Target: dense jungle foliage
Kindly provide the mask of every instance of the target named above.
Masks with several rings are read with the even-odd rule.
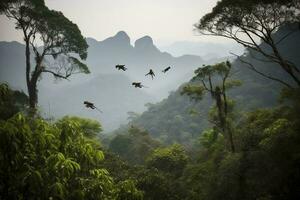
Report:
[[[148,104],[148,110],[141,115],[130,113],[131,121],[111,135],[102,134],[101,123],[96,120],[67,115],[60,119],[43,119],[37,108],[37,84],[41,73],[51,73],[57,78],[68,78],[71,74],[79,72],[88,73],[88,67],[77,58],[72,56],[75,52],[83,61],[86,57],[87,45],[78,27],[60,13],[47,8],[42,0],[5,0],[0,3],[0,13],[16,20],[16,29],[23,29],[26,46],[26,53],[30,53],[29,48],[35,48],[32,42],[35,38],[34,34],[41,35],[45,46],[45,55],[34,49],[36,65],[30,74],[30,59],[25,63],[29,70],[27,74],[28,96],[22,92],[11,89],[6,83],[0,83],[0,200],[54,199],[157,200],[300,200],[300,85],[299,52],[294,50],[299,41],[300,3],[294,0],[220,0],[212,11],[203,17],[195,26],[201,33],[230,38],[247,47],[245,55],[237,57],[233,63],[228,61],[205,65],[197,69],[190,82],[184,84],[166,99],[156,105]],[[48,53],[55,58],[59,53],[67,57],[68,67],[66,74],[49,71],[43,65],[43,58]],[[249,36],[250,41],[245,41],[237,36],[237,30]],[[241,64],[246,64],[253,74],[243,68]],[[261,43],[252,40],[253,35],[257,36]],[[68,26],[57,22],[64,19]],[[285,42],[290,34],[293,40]]]

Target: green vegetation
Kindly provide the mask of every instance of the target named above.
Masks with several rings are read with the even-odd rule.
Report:
[[[87,57],[87,50],[88,46],[77,25],[73,23],[60,12],[48,9],[43,0],[18,0],[6,1],[0,3],[0,14],[3,14],[10,19],[14,20],[16,24],[16,29],[20,29],[22,31],[25,43],[25,49],[26,61],[25,65],[26,69],[26,81],[29,98],[29,105],[33,114],[35,114],[38,101],[38,95],[37,84],[43,73],[49,73],[58,79],[68,79],[72,74],[79,73],[89,73],[89,68],[76,57],[77,54],[84,61]],[[35,61],[35,67],[32,68],[31,54],[33,50]],[[35,41],[38,39],[42,42],[42,48],[39,48],[40,45]],[[53,63],[50,64],[47,59],[54,59]]]
[[[17,91],[12,91],[7,84],[3,83],[1,83],[0,86],[0,120],[6,120],[13,116],[16,113],[25,110],[28,100],[27,96],[23,92]]]
[[[133,164],[142,164],[145,162],[145,158],[155,149],[160,146],[159,142],[151,138],[148,132],[139,129],[135,127],[131,127],[128,131],[128,133],[126,134],[118,135],[110,141],[109,150],[119,155],[124,159]]]
[[[48,123],[42,119],[32,119],[20,114],[16,114],[8,120],[0,122],[0,177],[1,175],[0,189],[1,199],[89,199],[142,199],[142,193],[136,189],[134,181],[126,180],[116,183],[110,175],[107,169],[101,167],[104,157],[103,151],[100,149],[100,145],[97,141],[90,138],[92,130],[100,130],[99,126],[94,128],[94,121],[89,121],[85,119],[66,117],[53,124]]]
[[[228,60],[226,63],[224,62],[216,64],[212,66],[204,66],[200,68],[195,71],[196,76],[191,80],[197,80],[201,81],[200,86],[197,84],[192,85],[188,85],[183,88],[182,94],[186,94],[192,98],[192,99],[201,100],[204,92],[208,92],[216,103],[215,107],[217,112],[213,113],[212,112],[211,121],[216,125],[214,126],[216,135],[213,137],[217,138],[219,132],[222,134],[230,146],[231,151],[235,153],[235,146],[233,140],[232,119],[230,105],[230,101],[227,96],[227,90],[235,86],[239,86],[241,83],[236,80],[227,80],[231,75],[231,64]],[[221,82],[218,84],[214,83],[215,78],[217,82]]]
[[[299,1],[295,0],[253,0],[249,1],[245,0],[223,0],[218,2],[211,12],[205,15],[195,27],[203,34],[223,37],[231,39],[242,45],[251,51],[263,56],[266,62],[270,61],[278,64],[278,68],[288,74],[293,82],[292,84],[283,79],[278,78],[259,71],[250,63],[251,69],[267,78],[280,83],[287,87],[292,88],[294,84],[300,87],[300,72],[298,66],[290,60],[287,60],[282,54],[279,49],[280,43],[285,41],[284,40],[296,30],[291,30],[285,35],[283,35],[276,41],[273,35],[280,27],[298,25],[299,21],[299,15],[298,11],[300,7]],[[267,48],[262,48],[259,44],[260,41],[264,42]]]
[[[69,53],[77,53],[82,60],[86,58],[87,46],[77,26],[64,17],[62,13],[50,10],[45,6],[43,1],[29,0],[6,0],[0,3],[0,11],[17,20],[17,28],[23,30],[27,49],[32,46],[36,59],[36,67],[27,79],[29,98],[22,92],[13,90],[6,84],[0,83],[0,199],[79,199],[136,200],[273,200],[300,199],[300,114],[299,66],[284,58],[277,48],[278,43],[284,43],[289,34],[285,26],[291,23],[299,22],[299,2],[291,0],[246,1],[242,0],[221,0],[212,12],[203,17],[197,26],[200,30],[227,37],[231,37],[247,47],[248,53],[243,59],[232,63],[228,61],[200,67],[195,71],[195,75],[189,83],[184,84],[176,91],[171,93],[168,98],[157,104],[147,104],[148,110],[141,115],[130,113],[131,122],[108,137],[100,133],[102,129],[100,122],[76,116],[67,116],[50,122],[29,111],[37,104],[36,84],[41,72],[49,72],[60,78],[66,78],[76,71],[88,73],[88,68]],[[42,63],[45,55],[56,57],[61,54],[67,59],[66,75],[48,71]],[[41,34],[45,49],[40,55],[33,43],[35,33]],[[255,51],[262,55],[272,63],[253,66],[258,63],[249,57]],[[247,35],[252,43],[244,43],[237,36],[232,34],[237,28]],[[245,62],[252,67],[252,71],[267,78],[263,80],[239,67]],[[258,45],[251,39],[253,34],[258,36],[263,43]],[[278,40],[272,39],[283,35],[283,39]],[[26,64],[30,72],[30,62]],[[269,71],[269,75],[264,74]]]
[[[300,124],[297,115],[299,106],[293,105],[290,107],[282,106],[272,109],[263,109],[251,112],[239,123],[235,135],[236,153],[233,154],[225,150],[223,143],[224,137],[219,137],[214,143],[212,139],[213,130],[206,132],[201,138],[202,147],[199,158],[196,165],[191,165],[186,171],[185,180],[188,180],[192,197],[189,199],[299,199],[299,159],[298,154],[300,149],[299,140],[300,140],[299,133]]]
[[[175,144],[171,146],[166,148],[159,148],[157,149],[148,157],[147,162],[147,166],[158,169],[166,173],[174,174],[175,176],[179,176],[182,174],[183,170],[187,164],[188,158],[183,147],[177,144]]]
[[[181,95],[183,88],[187,85],[202,85],[201,81],[191,80],[173,92],[165,99],[155,104],[147,104],[148,110],[141,114],[130,113],[130,122],[127,126],[135,126],[140,127],[148,131],[151,136],[165,144],[171,144],[175,142],[179,143],[190,149],[194,147],[198,148],[198,138],[203,131],[210,128],[212,120],[209,116],[211,112],[212,106],[216,104],[209,92],[205,92],[201,99],[193,98],[192,100],[186,95]],[[243,63],[240,59],[250,63],[260,71],[286,81],[292,84],[292,81],[287,74],[278,69],[278,64],[271,62],[263,62],[264,57],[251,51],[231,62],[231,74],[229,81],[238,80],[227,86],[241,85],[238,87],[233,87],[227,90],[227,95],[230,101],[230,105],[234,105],[232,114],[237,118],[232,121],[237,121],[240,117],[251,111],[261,108],[271,108],[278,105],[278,101],[282,88],[282,84],[264,77],[249,68],[247,64]],[[280,44],[280,52],[295,63],[300,64],[300,58],[296,52],[298,47],[296,44],[300,42],[300,33],[299,29],[285,27],[278,30],[273,36],[277,40],[292,31],[294,32],[282,42]],[[267,50],[266,44],[262,41],[260,48]],[[220,83],[217,79],[212,81],[218,85]],[[122,127],[119,131],[124,131],[125,127]],[[201,90],[196,91],[195,92],[202,94]],[[207,81],[207,86],[210,84]]]

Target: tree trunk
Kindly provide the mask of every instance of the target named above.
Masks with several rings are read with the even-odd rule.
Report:
[[[26,67],[26,81],[29,98],[29,102],[30,114],[34,116],[36,112],[37,98],[36,82],[33,80],[33,76],[31,77],[30,75],[31,71],[30,54],[30,45],[29,40],[28,38],[24,38],[26,46],[25,49]]]
[[[36,109],[37,101],[38,101],[37,94],[37,86],[36,82],[30,81],[29,88],[28,86],[29,99],[29,103],[30,109],[34,110]]]
[[[30,61],[30,48],[29,39],[25,39],[26,47],[25,51],[26,65],[26,80],[28,92],[29,93],[30,77],[31,64]]]
[[[300,80],[297,76],[293,71],[292,66],[283,61],[281,61],[281,65],[284,66],[286,66],[287,70],[286,68],[286,71],[292,78],[297,84],[299,87],[300,85]]]
[[[41,70],[40,63],[38,63],[35,68],[34,72],[33,72],[31,77],[30,82],[28,89],[29,93],[29,101],[30,111],[34,116],[36,113],[36,109],[38,101],[38,94],[37,85],[38,79],[40,76],[42,72]]]
[[[227,125],[226,118],[224,111],[225,102],[224,104],[222,101],[222,96],[221,91],[219,87],[216,87],[215,95],[217,110],[218,108],[218,117],[220,122],[220,126],[222,130],[224,137],[228,139],[229,141],[231,152],[233,153],[235,152],[235,148],[233,140],[232,132],[231,131]],[[227,105],[227,102],[226,103]]]
[[[216,100],[216,104],[218,111],[218,117],[220,122],[220,126],[222,130],[223,133],[225,133],[225,120],[223,109],[223,105],[221,97],[221,92],[219,87],[216,87],[216,90],[214,95]]]

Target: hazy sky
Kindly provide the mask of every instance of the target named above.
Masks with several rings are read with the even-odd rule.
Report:
[[[145,35],[150,35],[159,46],[169,44],[176,41],[204,41],[202,40],[219,41],[215,38],[209,38],[199,37],[193,29],[193,24],[197,22],[205,13],[209,12],[218,0],[45,0],[47,6],[53,9],[61,11],[70,19],[78,25],[85,37],[92,37],[98,40],[102,40],[115,34],[122,29],[127,32],[133,41]],[[15,31],[13,22],[6,19],[2,15],[0,18],[0,40],[5,40],[9,41],[13,40],[22,41],[22,36],[20,32]]]

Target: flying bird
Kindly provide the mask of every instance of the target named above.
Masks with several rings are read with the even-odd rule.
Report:
[[[144,76],[150,75],[152,79],[152,81],[155,75],[152,69],[150,69],[149,73],[148,73]]]
[[[95,109],[102,113],[102,111],[95,106],[94,103],[92,103],[88,101],[84,101],[85,106],[88,108]]]
[[[165,73],[170,70],[171,67],[170,66],[168,67],[161,71],[164,73]]]
[[[143,87],[148,88],[140,83],[142,82],[133,82],[132,85],[136,88],[141,88]]]
[[[124,66],[126,65],[116,65],[115,67],[116,69],[126,71],[128,69]]]

